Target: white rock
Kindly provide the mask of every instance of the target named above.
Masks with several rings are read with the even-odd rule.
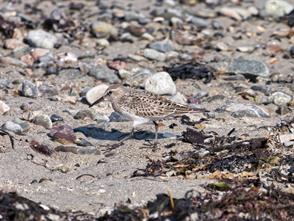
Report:
[[[28,42],[31,46],[43,48],[52,49],[56,45],[58,41],[57,37],[50,33],[40,29],[41,30],[33,30],[29,32],[26,38]]]
[[[10,108],[7,104],[0,100],[0,115],[1,115],[9,111],[10,109]]]
[[[90,89],[86,94],[86,99],[89,104],[92,104],[103,96],[105,92],[108,88],[109,86],[105,84],[100,84]]]
[[[284,135],[279,135],[279,136],[281,143],[285,145],[285,146],[289,146],[294,145],[294,134],[282,134]]]
[[[293,10],[293,6],[289,3],[287,1],[281,0],[269,0],[266,2],[265,9],[266,13],[270,16],[277,17],[275,18],[281,17],[288,14],[289,13]]]
[[[176,94],[176,86],[171,77],[167,72],[159,72],[147,78],[145,82],[145,90],[152,93],[160,95],[172,95]]]

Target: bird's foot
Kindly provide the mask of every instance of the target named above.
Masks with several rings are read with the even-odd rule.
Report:
[[[152,151],[155,152],[158,148],[159,144],[158,141],[150,140],[144,140],[148,143],[144,143],[144,146],[148,148],[152,148]]]

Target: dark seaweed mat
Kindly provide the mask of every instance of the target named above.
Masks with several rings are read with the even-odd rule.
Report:
[[[294,220],[294,195],[282,192],[272,187],[268,188],[263,188],[259,180],[248,180],[240,185],[233,184],[229,191],[224,192],[212,190],[205,194],[196,194],[192,191],[187,192],[185,198],[177,199],[165,194],[159,194],[154,201],[149,201],[145,207],[139,207],[134,209],[130,209],[125,206],[118,206],[111,214],[107,214],[97,220],[104,221],[115,221],[122,220],[135,221],[144,219],[149,221],[166,220],[176,221],[177,220],[221,220],[225,221],[230,220],[261,220],[265,221],[270,220]]]
[[[51,220],[53,214],[55,218],[56,217],[60,217],[56,220],[67,220],[69,221],[74,220],[78,221],[83,220],[95,220],[94,216],[79,211],[75,212],[62,212],[50,207],[44,206],[38,203],[32,201],[23,197],[19,196],[14,192],[6,193],[0,191],[0,220],[7,221],[36,221]]]

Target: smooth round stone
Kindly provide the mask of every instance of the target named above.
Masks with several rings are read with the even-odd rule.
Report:
[[[265,110],[258,106],[250,104],[237,103],[233,103],[228,105],[220,109],[223,109],[227,111],[232,113],[232,116],[237,118],[244,117],[251,117],[266,118],[270,116],[270,114]]]
[[[60,116],[56,114],[52,114],[50,117],[50,118],[52,122],[57,122],[65,120]]]
[[[293,5],[292,5],[286,1],[282,0],[268,0],[265,5],[265,10],[267,15],[277,18],[284,16],[290,13],[293,9]]]
[[[68,125],[60,125],[52,128],[49,134],[49,135],[52,139],[61,143],[64,144],[74,143],[76,141],[76,137],[74,133],[74,131],[72,127]]]
[[[33,120],[33,123],[37,125],[43,126],[44,128],[48,129],[52,128],[52,122],[49,116],[44,114],[40,114],[40,115],[35,116]]]
[[[171,41],[167,39],[161,41],[157,41],[149,44],[149,46],[150,48],[164,53],[169,52],[173,50],[173,46]]]
[[[0,115],[4,114],[10,110],[10,107],[4,102],[0,100]]]
[[[18,118],[17,118],[13,120],[13,122],[21,126],[21,127],[23,131],[24,132],[28,131],[30,128],[30,124],[26,121],[22,120]]]
[[[57,37],[50,33],[40,29],[38,30],[33,30],[29,32],[26,38],[26,39],[30,46],[44,48],[51,49],[55,47],[56,44],[57,46],[58,41]]]
[[[165,61],[166,57],[165,54],[157,51],[156,50],[147,48],[147,49],[144,50],[144,57],[145,57],[151,60],[162,61],[162,62]]]
[[[83,120],[88,118],[89,119],[95,120],[93,119],[95,119],[95,115],[89,110],[81,110],[79,111],[78,111],[74,117],[74,119],[81,119]]]
[[[163,95],[172,95],[176,94],[176,86],[171,77],[167,72],[159,72],[147,78],[145,82],[145,90],[154,94]]]
[[[291,102],[292,100],[292,96],[289,95],[285,93],[281,92],[276,92],[272,94],[269,98],[273,103],[279,106],[284,106]]]
[[[270,74],[269,70],[266,64],[262,62],[257,60],[246,59],[240,58],[236,58],[238,59],[233,59],[228,68],[228,71],[229,73],[240,74],[244,75],[245,77],[252,78],[252,77],[255,78],[259,76],[262,77],[268,77]]]
[[[88,91],[86,94],[86,99],[89,104],[92,104],[103,96],[105,92],[108,88],[109,86],[105,84],[100,84],[94,87],[89,90]]]
[[[20,93],[21,95],[26,97],[35,98],[37,97],[39,92],[38,93],[38,89],[37,86],[30,81],[26,80],[24,80],[21,85]]]
[[[88,75],[95,77],[98,80],[103,80],[110,83],[119,83],[120,81],[120,80],[113,70],[109,69],[107,66],[103,65],[91,65],[89,71]]]
[[[1,128],[6,131],[8,131],[12,132],[16,134],[22,134],[23,132],[23,128],[18,124],[11,121],[8,121],[4,124],[3,124]]]
[[[290,53],[290,55],[293,59],[294,57],[294,46],[291,46],[289,51]]]
[[[96,22],[92,23],[91,28],[92,33],[98,38],[102,38],[117,37],[118,33],[118,30],[113,25],[109,23],[103,22],[97,21],[99,22]]]

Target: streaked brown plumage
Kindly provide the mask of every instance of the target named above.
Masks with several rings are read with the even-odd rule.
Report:
[[[203,112],[203,109],[192,109],[187,106],[171,102],[171,101],[160,96],[142,90],[138,90],[133,88],[125,87],[121,85],[113,85],[108,88],[105,93],[104,99],[110,101],[115,111],[127,117],[133,121],[133,129],[131,135],[133,135],[134,129],[138,125],[146,123],[153,122],[155,126],[155,144],[157,141],[158,125],[156,121],[161,120],[168,118],[182,115],[186,113],[197,112]]]

